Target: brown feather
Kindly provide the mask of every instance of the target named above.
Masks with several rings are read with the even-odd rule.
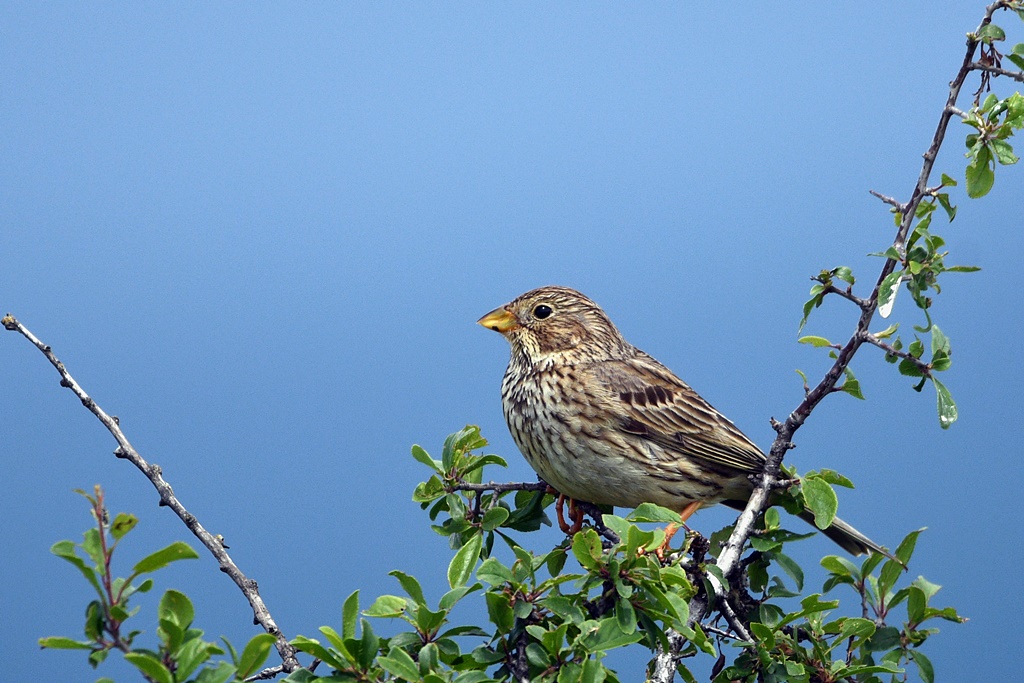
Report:
[[[628,343],[602,309],[578,291],[562,287],[543,287],[521,295],[498,311],[501,331],[511,344],[511,358],[502,383],[503,409],[513,440],[542,479],[569,497],[593,503],[632,507],[648,501],[680,511],[692,503],[707,505],[721,502],[742,508],[753,488],[748,475],[760,472],[766,459],[761,450],[725,417],[661,363]],[[838,518],[824,533],[853,554],[881,548]]]

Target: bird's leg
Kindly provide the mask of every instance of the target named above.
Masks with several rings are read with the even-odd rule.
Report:
[[[562,494],[558,494],[558,498],[556,501],[556,512],[560,529],[570,537],[582,529],[585,514],[584,511],[577,507],[573,498],[568,498]],[[566,520],[563,511],[563,506],[568,500],[568,508],[569,518],[572,522],[571,526]]]
[[[661,545],[654,551],[659,559],[664,559],[664,555],[669,546],[671,540],[680,527],[684,527],[686,522],[701,506],[701,502],[695,501],[688,504],[680,513],[680,523],[669,523],[665,529],[665,539]]]

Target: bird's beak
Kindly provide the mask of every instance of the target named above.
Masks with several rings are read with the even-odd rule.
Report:
[[[497,308],[484,316],[477,321],[482,326],[500,333],[504,334],[519,326],[519,323],[515,316],[504,308]]]

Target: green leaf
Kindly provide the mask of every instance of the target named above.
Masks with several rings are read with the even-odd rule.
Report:
[[[957,186],[957,181],[946,174],[944,172],[941,176],[941,184],[944,186]]]
[[[509,518],[510,512],[507,508],[500,506],[496,506],[489,509],[484,515],[481,524],[482,528],[486,531],[491,531],[499,527]]]
[[[844,371],[846,379],[841,387],[841,390],[856,398],[863,400],[865,398],[860,387],[860,383],[849,368],[845,368]]]
[[[359,590],[354,590],[346,599],[343,605],[342,630],[342,636],[346,639],[354,639],[356,636],[356,627],[359,610]]]
[[[601,541],[594,529],[589,528],[575,534],[572,541],[572,547],[573,553],[580,565],[589,570],[597,570],[600,566],[600,561],[602,557],[602,548]]]
[[[195,613],[191,600],[184,593],[171,589],[165,592],[160,601],[158,609],[158,615],[161,620],[168,619],[183,631],[187,630],[193,622]]]
[[[921,623],[925,617],[925,609],[927,605],[927,599],[924,593],[919,587],[911,586],[908,592],[907,604],[908,618],[912,624],[916,625]]]
[[[295,637],[290,643],[300,651],[314,656],[333,668],[338,669],[343,669],[349,667],[350,663],[341,659],[317,641],[300,635]]]
[[[855,281],[852,271],[849,267],[843,266],[839,266],[832,271],[832,275],[836,278],[845,282],[850,285],[854,285]]]
[[[399,617],[404,614],[407,608],[407,600],[399,596],[389,595],[383,595],[378,597],[375,601],[364,613],[366,616],[378,618],[390,618]]]
[[[845,639],[851,637],[869,637],[874,634],[876,627],[875,623],[869,619],[863,618],[855,618],[851,617],[844,620],[840,631],[840,639]]]
[[[378,664],[388,672],[398,678],[413,682],[421,680],[421,677],[419,669],[415,662],[409,654],[403,650],[398,648],[393,648],[387,655],[377,659]]]
[[[83,534],[84,538],[81,547],[91,559],[96,567],[97,571],[102,575],[104,571],[105,562],[102,549],[99,530],[95,528],[90,528]]]
[[[263,664],[269,655],[270,651],[276,640],[274,636],[268,633],[262,633],[255,636],[248,642],[243,651],[238,664],[237,674],[239,678],[245,678],[254,674]]]
[[[920,529],[909,532],[900,543],[894,553],[897,559],[905,565],[909,563],[914,551],[919,535],[927,529],[921,527]]]
[[[831,573],[843,576],[848,576],[852,578],[859,579],[861,575],[860,570],[852,562],[845,558],[833,555],[823,557],[820,562],[821,566]]]
[[[990,43],[994,41],[1000,41],[1005,40],[1005,32],[1000,27],[993,23],[989,23],[980,29],[977,34],[978,39],[986,43]]]
[[[948,337],[941,331],[937,325],[932,324],[931,351],[933,355],[940,352],[947,354],[947,355],[951,353],[951,346]]]
[[[803,306],[803,315],[798,330],[802,329],[806,323],[809,315],[813,308],[820,306],[823,300],[825,286],[819,283],[812,286],[810,291],[811,297]]]
[[[503,593],[498,593],[488,592],[484,594],[490,621],[496,625],[500,633],[508,633],[513,627],[515,616],[512,609],[509,596]]]
[[[110,534],[115,540],[119,540],[134,528],[138,522],[138,518],[133,515],[124,513],[118,513],[110,527]]]
[[[623,633],[619,626],[616,618],[612,616],[603,619],[599,622],[589,621],[582,625],[582,633],[576,642],[591,652],[601,652],[629,645],[639,641],[643,636],[642,632],[636,630],[630,634]]]
[[[499,586],[512,581],[513,577],[511,570],[494,557],[489,557],[481,564],[476,573],[477,578],[493,586]]]
[[[890,337],[897,331],[899,327],[899,323],[894,323],[894,324],[879,332],[873,333],[876,338],[881,339],[886,339]]]
[[[935,196],[939,203],[945,211],[950,222],[954,221],[957,211],[957,207],[950,202],[948,193],[940,193]]]
[[[45,637],[38,640],[40,647],[54,649],[82,649],[87,650],[92,649],[93,644],[89,642],[78,641],[64,637]]]
[[[750,622],[749,627],[750,631],[757,641],[767,649],[774,649],[776,641],[774,630],[767,626],[758,622]]]
[[[615,606],[615,614],[618,625],[623,634],[631,634],[636,631],[637,625],[637,618],[636,613],[631,603],[628,599],[623,598],[618,600]]]
[[[958,418],[958,410],[949,390],[937,379],[933,376],[932,381],[935,386],[937,397],[937,409],[941,429],[948,429]]]
[[[920,677],[924,683],[934,683],[934,669],[932,663],[923,653],[918,650],[909,650],[908,654],[914,661],[917,666]]]
[[[360,622],[362,633],[358,657],[360,665],[365,669],[371,666],[380,646],[380,640],[373,631],[370,623],[366,619],[361,619]]]
[[[920,576],[911,583],[921,590],[927,599],[933,598],[942,587],[927,580],[922,576]]]
[[[629,521],[637,523],[672,523],[681,524],[681,519],[679,513],[670,509],[650,503],[642,503],[630,514],[626,517]]]
[[[901,641],[901,634],[899,630],[891,626],[884,626],[878,628],[873,636],[870,637],[864,647],[869,652],[879,652],[891,650],[900,647]]]
[[[897,367],[901,375],[913,377],[923,377],[923,372],[919,366],[911,360],[907,359],[903,359]]]
[[[176,679],[180,681],[187,680],[200,665],[209,659],[214,652],[219,653],[224,652],[213,644],[204,642],[200,637],[196,637],[183,643],[172,656],[176,664],[175,673]]]
[[[1014,153],[1011,145],[1004,140],[994,139],[989,142],[996,157],[1000,164],[1007,165],[1015,164],[1019,159]]]
[[[162,568],[175,561],[187,559],[198,559],[198,555],[186,542],[178,541],[162,549],[145,557],[136,564],[133,569],[133,575],[152,572]]]
[[[455,588],[466,584],[472,574],[480,555],[482,547],[482,534],[474,534],[456,554],[449,565],[447,575],[450,587]]]
[[[834,345],[826,338],[818,336],[809,335],[801,337],[797,340],[798,343],[811,345],[815,347],[830,347]]]
[[[99,597],[103,598],[104,594],[94,569],[88,566],[83,559],[78,556],[76,552],[76,546],[71,540],[64,540],[56,543],[50,548],[51,553],[67,561],[76,566],[93,587]]]
[[[402,587],[415,603],[424,605],[426,601],[420,585],[417,579],[411,575],[398,570],[394,570],[388,573],[397,579]]]
[[[481,583],[477,582],[471,585],[455,588],[444,594],[439,601],[439,608],[445,613],[453,608],[456,603],[469,593],[483,588]]]
[[[903,271],[895,271],[884,278],[879,287],[878,302],[878,309],[879,315],[883,318],[888,318],[892,311],[895,302],[896,296],[899,290],[903,275]]]
[[[132,664],[147,677],[157,683],[174,683],[172,674],[161,661],[151,654],[139,652],[130,652],[124,654],[124,659]]]
[[[829,527],[836,515],[838,507],[838,499],[832,487],[826,482],[818,478],[806,478],[803,482],[802,488],[805,501],[815,517],[815,525],[820,529],[825,529]]]
[[[966,168],[967,195],[972,198],[979,198],[984,196],[990,191],[994,184],[994,171],[990,166],[991,154],[988,147],[983,146],[979,150],[975,158]]]
[[[418,445],[413,445],[411,451],[413,458],[419,462],[429,467],[436,472],[440,474],[443,474],[440,461],[432,459],[424,449]]]
[[[777,551],[772,554],[772,559],[792,578],[796,585],[798,592],[803,590],[804,574],[802,568],[793,559],[782,553]]]
[[[225,683],[234,677],[235,667],[224,661],[222,661],[210,667],[204,668],[194,680],[197,683]],[[296,683],[300,679],[292,677],[299,676],[302,671],[310,673],[302,668],[291,674],[287,679],[282,679],[281,683]]]
[[[491,454],[480,456],[474,456],[474,462],[461,471],[464,478],[468,474],[477,470],[489,464],[494,464],[507,468],[507,463],[505,459],[497,455]],[[478,480],[472,483],[479,483]]]

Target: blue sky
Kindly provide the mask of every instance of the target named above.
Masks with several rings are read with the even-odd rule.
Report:
[[[414,572],[440,596],[449,554],[409,496],[425,472],[407,453],[414,442],[436,453],[445,435],[473,422],[510,461],[509,479],[533,478],[503,426],[498,395],[507,345],[473,323],[482,314],[537,285],[578,287],[604,306],[629,340],[666,363],[762,445],[771,443],[770,416],[783,418],[802,398],[796,367],[818,378],[827,366],[823,354],[794,341],[811,273],[845,263],[869,284],[882,264],[864,255],[889,245],[892,219],[868,189],[907,198],[981,3],[864,3],[692,7],[682,4],[162,4],[5,3],[0,10],[0,254],[0,303],[49,344],[146,457],[160,464],[179,497],[213,532],[223,534],[287,635],[314,635],[318,625],[339,622],[343,597],[358,587],[366,599],[395,590],[389,569]],[[800,431],[790,460],[804,470],[828,466],[849,475],[859,488],[842,494],[841,515],[880,542],[895,545],[907,531],[927,526],[910,572],[945,586],[937,599],[971,618],[964,626],[949,625],[925,649],[943,680],[994,678],[1012,668],[1017,647],[990,647],[990,637],[1019,639],[1009,626],[1024,607],[1014,580],[1024,557],[1014,519],[1021,475],[1019,406],[1021,306],[1012,284],[1019,273],[1021,169],[1006,168],[987,199],[969,202],[957,188],[958,219],[942,227],[954,262],[983,266],[979,274],[949,276],[933,313],[953,343],[954,363],[946,378],[962,417],[949,432],[938,429],[933,393],[919,394],[868,348],[853,363],[868,400],[831,396]],[[113,509],[136,512],[142,521],[124,548],[123,569],[151,550],[189,535],[137,471],[111,455],[114,444],[29,343],[0,334],[6,490],[2,606],[7,675],[51,682],[128,674],[116,666],[91,673],[79,653],[39,652],[37,637],[79,634],[88,588],[71,567],[47,553],[54,540],[79,537],[89,518],[74,489],[104,484]],[[158,586],[183,588],[199,603],[197,625],[240,643],[255,633],[245,599],[206,556],[158,575]],[[806,332],[839,338],[854,327],[855,310],[836,300],[814,314]],[[963,127],[954,124],[936,170],[963,178]],[[808,568],[833,547],[815,538],[793,553]],[[708,533],[730,521],[726,510],[700,512],[693,526]],[[903,300],[893,314],[908,325],[921,322]],[[558,541],[554,531],[528,539],[538,550]],[[625,658],[622,675],[637,680],[642,663]],[[1020,43],[1019,22],[1007,16],[1000,22]]]

